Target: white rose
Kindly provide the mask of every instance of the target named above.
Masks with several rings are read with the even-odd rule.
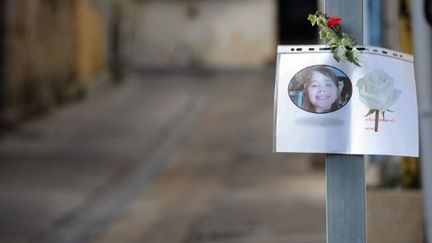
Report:
[[[358,80],[356,85],[359,90],[360,100],[371,110],[377,110],[380,112],[384,112],[396,102],[402,92],[398,89],[394,89],[393,83],[393,79],[389,76],[388,76],[384,70],[378,69],[368,74],[359,80]]]

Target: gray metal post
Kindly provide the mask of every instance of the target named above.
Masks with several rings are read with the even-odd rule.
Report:
[[[412,1],[412,22],[414,46],[415,68],[415,72],[417,84],[419,107],[420,137],[420,155],[423,193],[425,214],[426,230],[427,239],[429,243],[432,243],[432,151],[430,148],[432,141],[432,88],[431,80],[432,74],[432,26],[429,26],[426,21],[424,9],[424,1]]]
[[[366,243],[365,203],[365,166],[363,156],[339,155],[327,155],[326,160],[327,196],[327,243]],[[345,31],[355,38],[358,44],[363,44],[363,0],[353,0],[349,1],[343,0],[325,0],[325,12],[330,16],[339,16],[342,20],[342,26]]]

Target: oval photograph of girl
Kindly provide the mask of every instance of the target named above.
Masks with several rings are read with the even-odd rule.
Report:
[[[289,84],[288,91],[290,98],[296,106],[305,111],[316,113],[327,113],[335,111],[347,104],[352,94],[352,85],[350,80],[346,74],[340,70],[334,67],[326,65],[315,65],[303,69],[294,75]]]

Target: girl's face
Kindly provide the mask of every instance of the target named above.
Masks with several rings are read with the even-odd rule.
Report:
[[[338,89],[335,84],[333,80],[319,72],[314,72],[309,83],[308,89],[308,93],[309,99],[311,103],[315,108],[315,112],[325,112],[331,109],[332,105],[336,100],[338,96]]]

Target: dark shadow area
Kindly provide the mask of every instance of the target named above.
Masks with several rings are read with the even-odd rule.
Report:
[[[120,28],[121,12],[118,5],[113,2],[110,6],[112,13],[110,24],[109,41],[109,51],[110,49],[109,58],[109,66],[111,73],[113,76],[114,81],[120,81],[123,75],[122,74],[120,58]]]
[[[6,7],[7,1],[0,1],[0,134],[4,127],[4,122],[2,116],[4,114],[5,106],[5,94],[6,90],[5,83],[5,56],[6,48],[5,44],[6,30],[5,21],[6,23]]]
[[[318,8],[317,0],[297,1],[288,1],[278,0],[278,32],[279,44],[283,45],[286,44],[315,44],[317,41],[317,31],[316,27],[312,27],[307,19],[308,14],[311,14],[316,12]]]
[[[425,0],[424,5],[425,3],[425,12],[426,18],[430,26],[431,25],[432,27],[432,1],[430,0]]]

